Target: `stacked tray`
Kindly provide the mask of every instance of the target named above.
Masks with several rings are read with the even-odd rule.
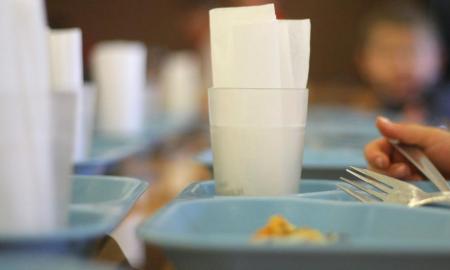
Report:
[[[91,150],[89,157],[84,160],[75,163],[74,172],[79,175],[99,175],[104,174],[109,171],[121,161],[130,156],[146,150],[151,144],[151,136],[143,136],[145,135],[131,137],[107,135],[105,134],[95,134],[93,140]]]
[[[146,119],[146,126],[141,133],[127,136],[125,135],[110,134],[97,132],[93,135],[90,153],[86,159],[79,161],[74,164],[74,173],[78,175],[100,175],[105,174],[113,169],[121,161],[131,156],[146,152],[153,146],[161,142],[162,139],[182,131],[183,127],[178,123],[171,121],[165,117],[160,117],[156,119]]]
[[[441,269],[450,264],[450,209],[446,207],[434,207],[410,208],[403,206],[379,203],[370,205],[357,202],[335,187],[338,181],[301,180],[299,189],[300,194],[280,197],[231,197],[215,195],[214,181],[201,182],[189,186],[170,204],[140,226],[137,234],[150,245],[161,247],[178,269],[380,269]],[[337,242],[326,245],[273,243],[267,244],[255,243],[251,241],[252,234],[266,223],[269,217],[275,214],[281,214],[297,226],[308,226],[326,233],[337,233],[339,237]],[[418,186],[428,191],[435,190],[429,182],[417,182]]]
[[[92,242],[104,236],[112,231],[123,219],[140,196],[147,189],[148,183],[136,179],[120,177],[104,176],[73,176],[72,198],[69,208],[69,221],[66,227],[50,233],[31,236],[15,236],[6,234],[0,235],[0,249],[1,253],[8,252],[20,252],[24,251],[31,252],[43,251],[58,254],[62,254],[67,253],[81,255],[88,255],[92,246]]]

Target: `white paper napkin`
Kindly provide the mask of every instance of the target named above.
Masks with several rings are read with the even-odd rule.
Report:
[[[234,27],[239,25],[258,22],[270,22],[276,20],[273,4],[259,6],[230,8],[219,8],[210,10],[210,22],[212,65],[213,85],[219,87],[228,86],[235,83],[236,79],[228,77],[229,72],[235,69],[239,69],[239,66],[229,66],[234,63],[229,61],[230,57],[236,59],[232,46],[233,42],[233,31]],[[234,74],[239,73],[237,70]]]
[[[279,29],[280,59],[281,88],[306,88],[308,79],[309,67],[310,45],[310,29],[311,27],[309,18],[302,20],[278,20],[277,22]]]
[[[276,20],[273,4],[260,6],[233,8],[226,8],[214,9],[210,11],[213,87],[266,88],[306,88],[309,68],[310,36],[310,20]]]
[[[278,39],[278,25],[274,22],[264,22],[262,23],[257,23],[238,25],[232,28],[232,42],[230,48],[230,55],[227,60],[229,69],[223,77],[228,76],[227,80],[223,82],[222,87],[241,87],[245,88],[249,87],[260,88],[278,88],[281,86],[280,65],[280,45]]]

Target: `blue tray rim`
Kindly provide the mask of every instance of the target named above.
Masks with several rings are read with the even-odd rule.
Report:
[[[73,175],[73,180],[80,179],[100,178],[104,180],[113,181],[123,181],[135,184],[125,201],[121,201],[120,203],[115,203],[108,206],[103,203],[76,204],[72,203],[69,206],[69,212],[77,209],[86,212],[102,212],[105,210],[111,213],[111,218],[106,221],[99,222],[85,227],[69,228],[61,228],[54,232],[45,233],[38,235],[0,235],[0,243],[5,244],[35,244],[49,242],[55,242],[78,241],[87,239],[91,239],[97,236],[109,233],[123,220],[141,195],[146,191],[149,185],[147,182],[134,178],[114,176],[105,176],[97,175],[95,176]]]
[[[199,181],[192,183],[188,184],[176,197],[175,199],[178,200],[190,200],[204,198],[212,198],[233,197],[231,196],[214,195],[213,197],[194,197],[190,195],[190,192],[194,189],[203,185],[214,185],[215,180],[213,179],[208,179],[206,180]],[[314,182],[324,184],[331,184],[336,185],[334,184],[342,183],[343,182],[338,180],[322,179],[302,179],[299,181],[310,183]],[[296,197],[304,195],[303,193],[295,193],[297,194],[292,194],[287,196],[292,196]],[[313,193],[319,193],[326,192],[337,191],[337,189],[335,190],[329,190],[325,191],[315,192]],[[256,197],[254,196],[239,196],[242,197]],[[307,194],[311,194],[309,193],[304,193]]]

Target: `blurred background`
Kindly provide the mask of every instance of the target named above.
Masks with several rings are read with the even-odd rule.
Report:
[[[394,1],[362,1],[352,0],[330,1],[301,0],[267,1],[233,1],[195,0],[191,1],[175,0],[159,1],[137,0],[130,1],[112,0],[99,0],[95,1],[83,0],[46,0],[50,27],[55,28],[80,27],[83,33],[84,63],[87,72],[89,67],[87,59],[94,45],[99,41],[115,39],[136,40],[143,41],[148,47],[148,65],[150,80],[156,81],[158,69],[164,58],[171,52],[179,50],[190,50],[205,58],[208,54],[208,10],[214,7],[248,5],[275,2],[278,17],[293,19],[310,18],[312,23],[311,46],[311,57],[309,81],[312,103],[350,103],[360,107],[374,106],[373,100],[369,97],[370,93],[361,88],[364,84],[357,66],[355,56],[360,36],[362,22],[373,9]],[[435,20],[441,34],[444,46],[448,47],[448,14],[450,4],[446,1],[400,1],[405,5],[412,4]],[[439,79],[448,80],[448,61],[444,59],[443,76]],[[208,64],[203,62],[204,74],[208,73]],[[210,86],[207,77],[205,87]],[[89,80],[89,71],[84,76]]]
[[[354,111],[330,110],[310,110],[308,120],[305,159],[327,160],[327,150],[331,155],[329,160],[344,160],[344,167],[354,163],[365,165],[362,149],[367,142],[378,134],[373,124],[374,114],[385,114],[401,120],[447,127],[450,119],[449,51],[450,25],[450,2],[442,0],[403,1],[371,0],[286,0],[280,1],[240,0],[45,0],[49,24],[52,29],[76,27],[82,30],[84,82],[93,82],[92,57],[96,47],[102,41],[121,40],[142,42],[146,49],[146,120],[156,132],[144,135],[145,143],[150,138],[156,138],[148,151],[128,151],[133,153],[105,173],[136,177],[150,181],[151,186],[125,221],[112,235],[131,263],[136,265],[152,261],[151,269],[167,269],[157,250],[143,254],[143,243],[136,239],[134,231],[137,224],[174,198],[186,185],[199,180],[212,179],[212,157],[210,152],[206,162],[198,159],[198,154],[210,148],[207,120],[207,88],[211,86],[211,75],[209,41],[209,10],[216,7],[241,6],[275,3],[278,19],[311,19],[311,44],[310,69],[308,86],[310,90],[309,107],[322,106],[345,108]],[[108,145],[104,136],[96,136],[92,148],[99,147],[99,153],[109,147],[130,143],[131,136]],[[182,129],[173,129],[167,127],[167,118],[183,124]],[[318,167],[315,177],[323,179],[324,167]],[[114,77],[106,64],[105,82]],[[112,251],[105,247],[104,256],[117,259]],[[337,169],[339,175],[342,171],[342,164]],[[303,178],[307,171],[304,163]],[[137,146],[144,148],[140,140]],[[353,160],[347,161],[346,154]],[[171,132],[162,131],[169,128]]]

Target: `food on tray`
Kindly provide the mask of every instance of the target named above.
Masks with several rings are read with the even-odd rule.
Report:
[[[281,215],[275,215],[270,217],[267,224],[263,227],[258,230],[253,236],[253,240],[258,241],[285,241],[298,243],[319,244],[327,244],[337,239],[334,235],[327,235],[322,233],[318,230],[306,227],[297,227],[291,223]]]

